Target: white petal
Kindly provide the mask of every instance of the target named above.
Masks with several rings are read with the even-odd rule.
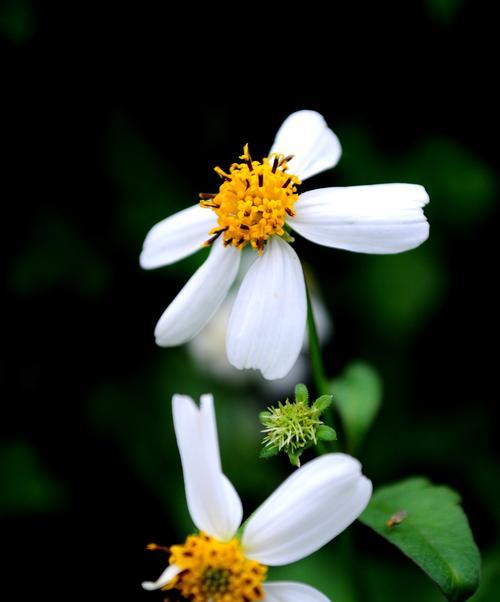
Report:
[[[270,152],[275,152],[287,155],[295,155],[289,163],[289,172],[295,174],[302,180],[335,166],[341,155],[341,146],[337,137],[329,127],[322,115],[314,111],[302,110],[292,114],[284,121],[277,134]]]
[[[313,587],[301,583],[289,582],[269,582],[264,585],[265,595],[263,602],[331,602],[326,596]]]
[[[155,331],[157,345],[168,347],[183,344],[199,333],[216,312],[226,296],[237,274],[240,261],[240,251],[231,245],[224,249],[222,238],[215,242],[208,258],[190,279],[164,312],[157,324]]]
[[[291,475],[249,519],[243,534],[242,542],[247,556],[267,565],[281,565],[288,564],[309,555],[327,543],[352,523],[361,513],[369,502],[372,490],[371,481],[361,474],[361,465],[356,459],[344,454],[337,453],[324,455],[306,464]]]
[[[304,279],[299,259],[290,245],[274,235],[269,241],[262,256],[255,261],[248,271],[240,288],[232,310],[228,326],[226,342],[229,362],[239,369],[251,368],[260,370],[265,378],[271,380],[284,377],[291,369],[299,354],[303,343],[306,320],[306,299]]]
[[[187,502],[191,517],[197,528],[223,542],[232,538],[240,525],[242,516],[242,507],[240,499],[234,488],[222,472],[218,443],[212,395],[202,395],[199,409],[191,398],[183,395],[173,395],[173,414],[175,431],[182,464]]]
[[[169,583],[174,577],[180,573],[182,569],[174,565],[169,565],[165,570],[155,582],[151,582],[147,581],[142,583],[142,587],[146,590],[150,591],[160,589]]]
[[[287,220],[290,226],[304,237],[318,244],[352,251],[381,254],[396,253],[415,248],[428,238],[429,226],[422,209],[429,199],[428,194],[422,186],[410,184],[382,184],[378,185],[318,189],[302,194],[295,206],[296,216]]]
[[[217,217],[212,210],[195,205],[170,216],[155,225],[146,236],[140,258],[140,264],[145,270],[171,264],[199,250],[204,242],[209,238],[208,232],[216,225]]]

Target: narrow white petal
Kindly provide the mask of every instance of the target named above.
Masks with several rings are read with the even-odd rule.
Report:
[[[372,490],[371,481],[362,475],[360,462],[347,455],[338,453],[328,454],[309,462],[290,476],[249,519],[243,535],[242,542],[248,556],[266,565],[281,565],[288,564],[309,555],[327,543],[352,523],[361,513],[369,502]]]
[[[234,304],[229,321],[226,340],[228,359],[238,369],[259,369],[266,379],[272,380],[284,377],[290,371],[298,357],[303,343],[306,320],[306,299],[304,278],[299,259],[290,245],[274,235],[269,241],[262,256],[255,261],[246,274]]]
[[[147,581],[142,583],[142,587],[146,590],[150,591],[160,589],[169,583],[174,577],[180,573],[182,569],[174,565],[169,565],[156,581],[154,582]]]
[[[341,146],[337,137],[329,127],[322,115],[314,111],[302,110],[292,114],[284,121],[277,134],[270,152],[275,152],[287,155],[295,155],[289,163],[289,172],[295,174],[302,180],[335,166],[341,155]]]
[[[140,258],[140,264],[145,270],[171,264],[199,250],[204,242],[209,238],[208,232],[216,225],[217,217],[212,210],[195,205],[170,216],[155,225],[146,236]]]
[[[241,254],[239,250],[232,246],[224,248],[222,238],[215,242],[208,258],[190,279],[164,312],[157,324],[155,330],[156,341],[158,345],[166,347],[179,345],[188,341],[198,334],[216,312],[226,296],[238,272]]]
[[[212,395],[204,395],[201,399],[201,405],[199,409],[190,397],[174,394],[172,405],[175,431],[182,464],[187,502],[191,517],[197,528],[222,541],[226,541],[232,538],[240,525],[242,516],[242,505],[237,493],[223,473],[221,466]]]
[[[430,200],[426,191],[421,185],[407,184],[381,184],[377,185],[339,188],[327,188],[309,191],[301,195],[295,206],[296,216],[287,220],[290,226],[301,235],[318,244],[358,252],[382,254],[396,253],[415,248],[428,238],[429,225],[423,212],[423,206]]]
[[[263,602],[331,602],[326,596],[313,587],[301,583],[291,582],[269,582],[264,585],[265,595]]]

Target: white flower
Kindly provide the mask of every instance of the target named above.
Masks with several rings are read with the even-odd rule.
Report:
[[[411,184],[387,184],[311,190],[298,196],[297,188],[303,180],[336,165],[341,155],[340,143],[319,113],[304,110],[291,114],[280,127],[268,158],[253,161],[246,145],[240,163],[233,163],[228,173],[216,168],[223,181],[217,194],[200,194],[200,204],[181,211],[156,224],[146,237],[140,260],[142,267],[148,269],[171,264],[197,251],[204,244],[213,245],[210,255],[164,312],[155,329],[156,342],[162,346],[180,345],[192,339],[214,315],[226,296],[237,275],[242,246],[250,245],[260,254],[242,281],[228,324],[226,346],[229,362],[239,369],[259,369],[267,380],[285,377],[295,362],[302,346],[306,320],[306,296],[302,269],[296,253],[288,242],[287,226],[317,244],[359,252],[384,254],[402,252],[416,247],[428,238],[429,226],[422,209],[429,199],[424,187]]]
[[[261,600],[269,602],[327,602],[327,598],[317,590],[304,584],[289,582],[264,583],[268,566],[278,566],[292,563],[313,553],[350,525],[361,513],[369,502],[372,490],[371,481],[362,475],[360,463],[350,456],[341,453],[323,455],[295,471],[249,518],[238,533],[242,518],[242,504],[236,491],[222,471],[212,395],[202,395],[200,408],[187,396],[175,395],[173,399],[174,425],[182,463],[187,502],[191,517],[200,534],[190,536],[183,545],[170,547],[169,565],[156,582],[143,582],[144,589],[177,589],[182,596],[197,602],[209,602],[230,599],[234,602]]]

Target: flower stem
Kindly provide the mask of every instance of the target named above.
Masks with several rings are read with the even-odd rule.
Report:
[[[309,346],[309,354],[312,372],[315,385],[318,395],[322,395],[329,394],[329,387],[327,378],[325,374],[317,330],[315,321],[313,311],[309,289],[306,283],[307,307],[307,327]]]
[[[312,306],[310,293],[306,283],[307,307],[307,326],[309,346],[309,354],[314,383],[318,395],[330,395],[330,387],[328,379],[325,373],[317,330]],[[333,413],[331,405],[325,412],[325,423],[329,426],[333,427]],[[331,449],[325,442],[318,442],[316,449],[320,456],[326,453]]]

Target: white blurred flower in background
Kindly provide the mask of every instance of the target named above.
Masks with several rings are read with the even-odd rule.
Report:
[[[229,362],[226,352],[226,336],[229,317],[236,298],[236,290],[232,289],[214,316],[201,332],[188,342],[188,350],[199,369],[222,382],[229,382],[235,385],[256,384],[267,394],[276,396],[289,394],[294,388],[297,382],[307,382],[310,370],[308,352],[308,340],[305,333],[301,352],[291,370],[284,378],[272,380],[265,379],[259,372],[251,370],[238,370]],[[331,336],[333,328],[327,309],[319,296],[311,291],[311,301],[320,344],[325,344]],[[237,283],[242,279],[253,259],[250,254],[244,253]]]

